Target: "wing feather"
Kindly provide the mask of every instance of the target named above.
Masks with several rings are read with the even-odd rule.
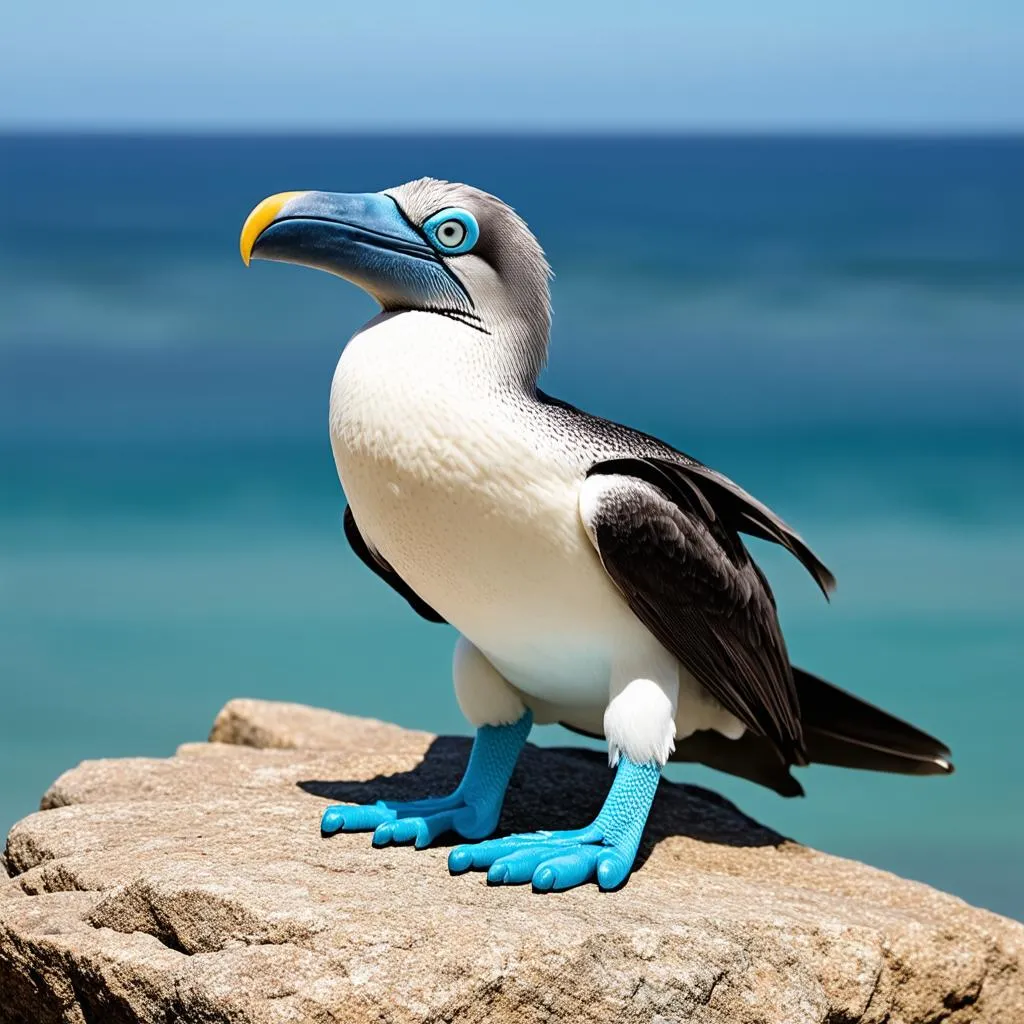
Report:
[[[360,532],[350,507],[346,506],[343,522],[345,536],[354,552],[365,565],[403,597],[418,614],[430,622],[443,624],[447,621],[417,595],[381,555],[371,548]]]
[[[584,438],[602,460],[591,472],[623,472],[656,483],[678,497],[680,492],[687,492],[702,506],[703,513],[708,519],[724,518],[732,530],[780,544],[801,561],[827,597],[835,587],[835,578],[799,535],[771,510],[727,477],[653,436],[615,422],[585,412],[538,389],[537,397],[551,422],[552,429]]]
[[[644,460],[614,459],[594,467],[585,486],[586,500],[581,500],[581,516],[606,570],[636,615],[718,701],[752,731],[768,738],[786,763],[806,764],[798,698],[771,591],[740,539],[731,518],[698,487],[673,486],[667,467]],[[627,463],[639,463],[638,473],[623,473]]]

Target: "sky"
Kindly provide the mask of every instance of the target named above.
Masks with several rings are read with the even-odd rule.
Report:
[[[345,0],[181,0],[159,4],[134,0],[12,0],[5,7],[0,35],[0,128],[315,130],[603,130],[1018,130],[1024,128],[1024,3],[1017,0],[591,0],[585,2],[450,0],[403,0],[355,4]]]

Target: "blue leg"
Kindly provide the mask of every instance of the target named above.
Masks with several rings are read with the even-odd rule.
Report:
[[[452,873],[487,868],[487,882],[494,884],[519,884],[531,881],[535,889],[542,891],[567,889],[595,879],[601,889],[613,889],[622,885],[629,876],[661,773],[660,766],[654,763],[636,764],[623,757],[620,761],[609,795],[593,824],[581,830],[528,833],[453,848],[447,862]]]
[[[379,801],[373,805],[333,805],[324,810],[321,821],[321,834],[330,835],[339,832],[373,831],[374,846],[413,842],[417,848],[425,848],[444,832],[453,831],[466,838],[481,839],[493,832],[497,824],[506,790],[516,763],[532,725],[532,714],[528,709],[516,723],[503,726],[484,726],[478,729],[465,774],[455,791],[448,796],[411,802]]]

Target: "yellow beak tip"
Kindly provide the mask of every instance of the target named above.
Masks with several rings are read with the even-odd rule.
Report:
[[[253,209],[244,222],[239,242],[242,261],[246,266],[250,265],[253,248],[259,236],[277,217],[282,209],[290,200],[306,194],[306,191],[291,191],[274,194],[264,199]]]

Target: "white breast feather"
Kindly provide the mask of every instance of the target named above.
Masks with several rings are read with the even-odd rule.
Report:
[[[339,475],[361,533],[417,594],[471,640],[514,685],[548,703],[575,710],[588,719],[608,702],[610,672],[617,652],[654,644],[651,657],[663,658],[664,651],[631,612],[605,573],[580,517],[581,461],[566,453],[564,442],[532,429],[514,396],[490,383],[480,347],[487,339],[478,332],[437,315],[405,313],[377,319],[350,341],[338,364],[331,391],[330,432]],[[680,720],[699,708],[693,728],[713,727],[723,713],[690,678],[680,691]]]

